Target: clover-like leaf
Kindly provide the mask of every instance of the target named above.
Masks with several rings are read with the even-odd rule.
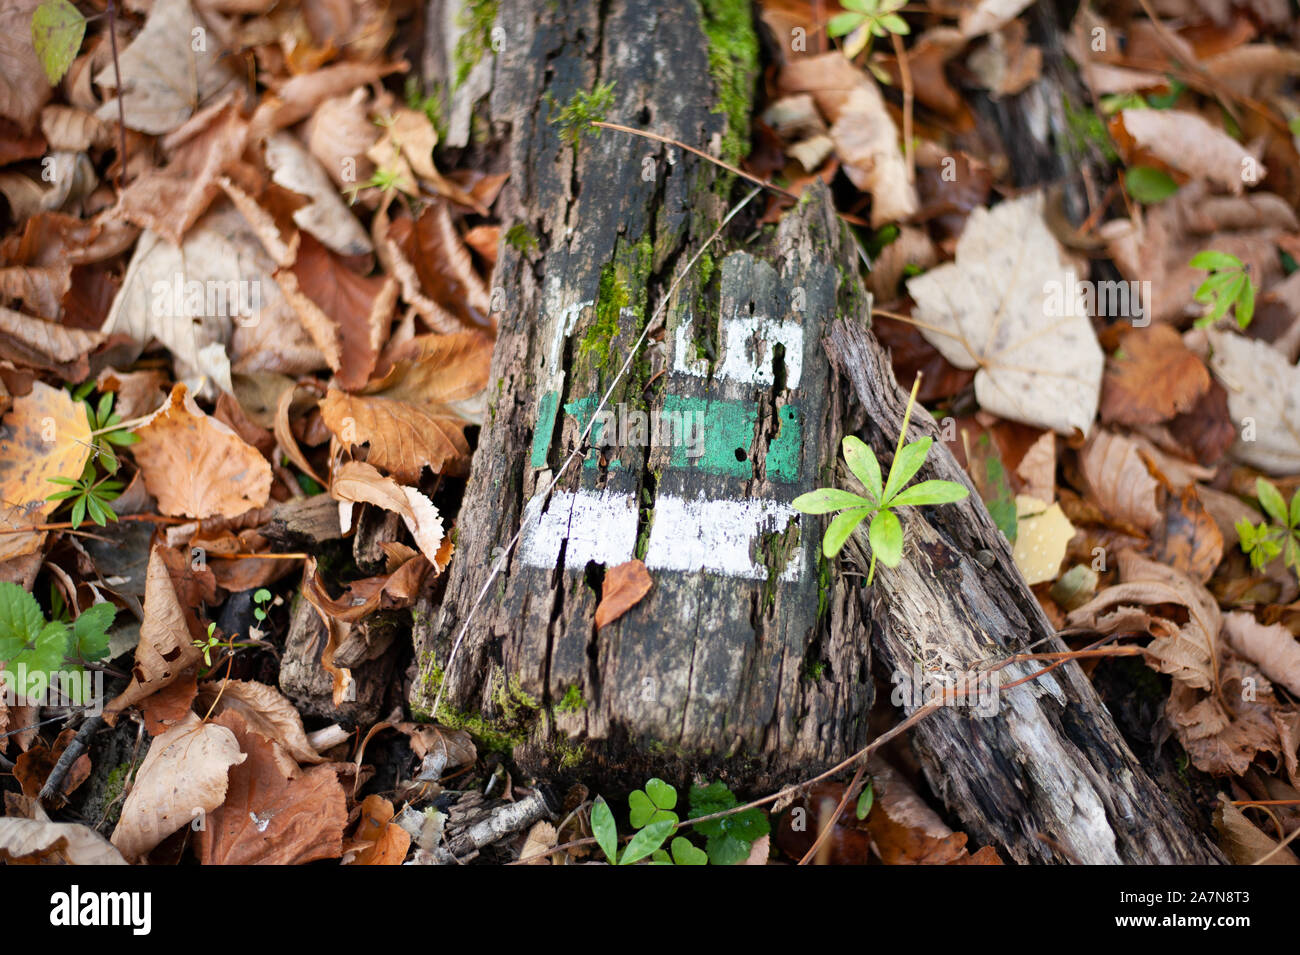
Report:
[[[683,837],[677,837],[671,842],[672,856],[676,865],[706,865],[709,857],[705,851],[695,846],[687,839]]]
[[[649,779],[644,790],[635,790],[629,796],[630,815],[629,819],[633,828],[640,829],[652,823],[663,821],[678,822],[678,816],[673,810],[677,802],[677,793],[675,788],[658,778]]]

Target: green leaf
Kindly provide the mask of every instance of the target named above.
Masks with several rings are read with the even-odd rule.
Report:
[[[851,33],[864,22],[865,18],[863,14],[855,12],[844,12],[833,16],[827,24],[827,35],[833,38],[843,36]]]
[[[129,446],[137,443],[140,439],[138,435],[133,432],[125,430],[116,430],[103,435],[105,441],[118,446]]]
[[[897,494],[890,503],[891,507],[906,505],[916,506],[934,504],[949,503],[965,499],[970,494],[967,488],[955,482],[937,479],[924,481],[906,488]]]
[[[720,781],[716,781],[707,786],[693,785],[689,792],[689,818],[693,819],[717,813],[733,807],[737,804],[735,796],[725,784]],[[703,835],[707,835],[716,820],[700,824],[697,828]]]
[[[1293,528],[1300,528],[1300,490],[1297,490],[1292,499],[1290,505],[1290,517],[1289,526]]]
[[[708,856],[706,852],[692,844],[688,839],[679,836],[673,839],[671,845],[673,861],[678,865],[706,865],[708,861]]]
[[[882,481],[880,465],[872,449],[855,436],[846,436],[842,442],[842,449],[845,460],[850,470],[864,486],[875,501],[880,501],[882,492]]]
[[[1233,255],[1212,250],[1205,250],[1195,255],[1189,262],[1190,267],[1203,270],[1219,271],[1244,268],[1243,262]]]
[[[598,796],[591,811],[591,822],[593,834],[607,859],[611,865],[617,864],[617,845],[618,841],[616,824],[612,812],[603,798]]]
[[[1238,273],[1232,271],[1214,273],[1203,282],[1196,290],[1193,297],[1197,302],[1206,303],[1216,297],[1222,290],[1235,281]]]
[[[1247,276],[1243,274],[1243,284],[1238,294],[1235,314],[1237,322],[1240,328],[1245,329],[1252,321],[1255,302],[1255,288]]]
[[[86,505],[86,498],[84,495],[77,498],[74,502],[70,519],[73,528],[79,528],[85,517]]]
[[[107,600],[92,605],[79,615],[73,623],[72,638],[69,654],[72,658],[87,662],[98,662],[107,655],[109,647],[108,631],[114,621],[116,613],[116,606]]]
[[[33,13],[31,27],[34,50],[51,85],[57,84],[66,72],[79,51],[85,33],[86,19],[69,0],[44,0]]]
[[[644,858],[660,847],[676,828],[678,822],[674,819],[652,823],[635,834],[623,851],[623,856],[618,860],[618,865],[629,865]]]
[[[874,792],[873,783],[869,781],[860,795],[856,807],[856,818],[859,820],[865,820],[870,811],[874,801]]]
[[[878,512],[872,519],[869,531],[869,537],[875,556],[888,567],[897,567],[902,560],[903,534],[900,522],[892,511],[886,509]]]
[[[0,583],[0,661],[9,661],[40,633],[45,624],[45,617],[35,597],[17,585],[8,581]]]
[[[887,14],[879,18],[879,23],[887,30],[898,35],[906,35],[910,34],[910,27],[903,18],[895,14]]]
[[[823,554],[829,558],[836,556],[842,548],[852,532],[872,512],[867,508],[857,508],[840,512],[831,520],[823,540]]]
[[[932,438],[926,436],[904,446],[895,457],[886,482],[881,502],[883,506],[888,506],[895,494],[907,485],[924,463],[933,442]]]
[[[1286,502],[1282,495],[1272,483],[1262,478],[1257,478],[1256,483],[1257,496],[1264,511],[1278,524],[1284,527],[1289,524]]]
[[[791,505],[799,512],[809,514],[823,514],[851,508],[872,507],[874,502],[855,494],[836,488],[823,488],[796,497]]]
[[[678,822],[678,815],[672,811],[677,804],[677,793],[674,787],[658,778],[649,779],[644,790],[635,790],[629,795],[630,821],[633,828],[640,829],[652,823],[662,821]]]
[[[1164,201],[1176,193],[1180,187],[1168,174],[1161,170],[1152,167],[1138,166],[1129,169],[1124,178],[1125,189],[1133,199],[1146,205],[1152,205]]]
[[[68,628],[58,620],[45,623],[30,645],[13,656],[8,662],[6,668],[18,672],[21,667],[26,669],[27,682],[18,691],[26,696],[38,695],[34,690],[41,678],[48,685],[52,674],[64,668],[64,659],[68,643]]]

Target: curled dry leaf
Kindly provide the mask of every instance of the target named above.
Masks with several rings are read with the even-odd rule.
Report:
[[[1228,643],[1236,653],[1255,664],[1269,679],[1286,687],[1292,693],[1300,697],[1300,644],[1290,630],[1281,624],[1265,625],[1258,622],[1252,614],[1240,610],[1225,614],[1223,633]]]
[[[1123,126],[1138,144],[1172,167],[1193,177],[1207,180],[1235,194],[1241,194],[1245,183],[1263,182],[1266,171],[1257,158],[1226,133],[1195,114],[1178,110],[1126,109],[1122,111]]]
[[[1080,468],[1093,500],[1110,519],[1146,532],[1151,530],[1160,521],[1162,514],[1159,484],[1151,475],[1139,452],[1137,443],[1127,437],[1098,429],[1079,453]]]
[[[394,808],[391,802],[376,794],[372,794],[363,801],[357,828],[343,864],[362,865],[401,865],[411,845],[411,834],[393,821]]]
[[[274,183],[307,198],[309,203],[293,211],[293,221],[334,252],[347,256],[368,254],[373,251],[370,240],[361,224],[340,198],[337,188],[314,156],[292,134],[281,132],[269,137],[266,143],[265,158]]]
[[[465,425],[481,419],[481,406],[491,358],[492,341],[479,333],[457,334],[420,336],[403,344],[393,353],[394,369],[356,396],[332,388],[320,404],[322,419],[333,434],[346,446],[368,444],[367,462],[407,485],[417,484],[423,465],[438,473],[466,466],[470,449],[462,431]]]
[[[791,93],[807,92],[813,95],[821,111],[832,124],[830,134],[846,173],[856,188],[872,195],[872,227],[908,218],[917,211],[917,199],[899,143],[899,133],[877,85],[870,75],[858,69],[837,51],[817,56],[798,57],[787,63],[780,76],[781,90]]]
[[[214,713],[218,715],[229,710],[238,712],[249,729],[278,744],[299,763],[320,763],[323,759],[309,741],[298,710],[276,687],[252,681],[225,680],[221,681],[206,681],[199,686],[198,701],[205,712],[216,703]]]
[[[907,288],[918,304],[917,316],[932,328],[921,331],[949,362],[960,368],[978,368],[975,377],[976,397],[982,407],[999,416],[1069,434],[1075,429],[1087,434],[1096,414],[1104,358],[1087,315],[1073,267],[1061,265],[1058,246],[1042,217],[1043,200],[1041,192],[1001,203],[992,210],[977,209],[971,215],[957,245],[956,260],[908,281]]]
[[[931,865],[1001,865],[1001,859],[992,847],[984,847],[973,855],[967,851],[967,834],[953,832],[896,770],[879,758],[874,758],[869,766],[875,795],[872,810],[865,821],[874,849],[886,865],[912,864]]]
[[[233,517],[268,502],[271,483],[271,464],[227,426],[202,412],[187,394],[184,385],[177,384],[165,406],[135,432],[141,440],[132,450],[149,491],[156,499],[161,513],[199,518]]]
[[[1268,344],[1233,333],[1211,329],[1208,334],[1212,347],[1210,368],[1225,387],[1230,418],[1243,427],[1233,447],[1233,454],[1241,461],[1274,474],[1286,474],[1300,471],[1300,370]]]
[[[41,523],[58,505],[46,499],[60,486],[49,482],[55,476],[74,480],[80,477],[90,453],[90,428],[84,404],[73,400],[67,392],[37,381],[28,395],[16,397],[0,431],[0,501],[4,502],[0,527],[8,529]],[[0,561],[33,553],[44,541],[44,531],[0,534]]]
[[[205,827],[197,833],[197,855],[204,865],[292,865],[341,856],[344,825],[347,819],[346,796],[333,765],[316,766],[304,772],[278,744],[253,731],[236,710],[227,710],[209,724],[230,734],[246,757],[230,769],[225,800],[210,812]]]
[[[1300,861],[1288,846],[1279,848],[1279,843],[1257,828],[1238,807],[1232,805],[1226,794],[1220,793],[1213,817],[1213,823],[1218,836],[1218,846],[1234,865],[1252,865],[1264,859],[1263,865],[1300,865]]]
[[[112,726],[121,711],[177,680],[187,669],[197,664],[201,657],[201,651],[192,644],[195,634],[176,588],[163,545],[155,545],[151,551],[145,580],[144,615],[140,628],[140,640],[136,647],[130,683],[104,710],[105,720]]]
[[[203,722],[192,713],[189,719],[153,740],[127,797],[111,841],[127,859],[138,859],[173,832],[191,823],[198,815],[212,812],[226,800],[229,768],[247,760],[233,732],[223,725]]]
[[[394,63],[369,63],[345,62],[297,75],[279,84],[273,83],[273,93],[265,97],[253,115],[251,126],[253,140],[263,138],[278,130],[286,128],[311,115],[321,103],[328,99],[346,94],[359,87],[372,83],[393,72],[403,72],[409,67],[405,61]]]
[[[42,107],[51,95],[51,88],[34,48],[31,23],[33,14],[41,0],[13,0],[0,9],[0,115],[13,121],[26,132],[33,130]]]
[[[960,16],[959,27],[963,35],[970,38],[997,30],[1014,19],[1024,10],[1032,4],[1033,0],[980,0],[973,5],[967,5]]]
[[[1107,361],[1103,382],[1100,412],[1102,421],[1133,426],[1160,423],[1191,409],[1210,386],[1210,376],[1202,360],[1184,345],[1182,337],[1169,325],[1154,325],[1145,329],[1133,328],[1122,335],[1119,355]]]
[[[308,149],[341,190],[368,181],[374,171],[374,164],[364,155],[380,136],[380,130],[370,118],[370,96],[366,88],[358,88],[345,95],[323,101],[302,126],[302,134]]]
[[[407,298],[436,329],[446,333],[475,328],[490,329],[493,323],[490,317],[490,298],[486,284],[475,271],[471,255],[452,221],[448,205],[444,200],[430,203],[417,219],[399,218],[390,224],[385,237],[396,260],[409,264],[419,288],[406,288]],[[434,311],[423,308],[419,290],[434,304]],[[444,316],[448,312],[459,323],[446,327]]]
[[[1153,540],[1157,547],[1154,552],[1158,559],[1204,584],[1209,581],[1223,556],[1224,537],[1215,519],[1201,502],[1201,492],[1198,485],[1189,482],[1180,492],[1174,493],[1172,489],[1165,495],[1164,520]]]
[[[345,530],[351,526],[351,504],[365,502],[401,515],[421,552],[434,565],[435,573],[445,568],[437,563],[444,536],[442,518],[430,499],[415,488],[401,485],[390,478],[385,477],[371,465],[361,462],[347,462],[334,469],[330,485],[331,496],[340,501],[340,524]]]
[[[79,865],[127,865],[119,850],[96,831],[85,825],[7,816],[0,819],[0,861],[13,865],[36,864]]]
[[[625,614],[643,598],[652,587],[653,581],[642,561],[635,558],[609,569],[604,576],[601,600],[595,611],[595,621],[597,629],[602,628]]]

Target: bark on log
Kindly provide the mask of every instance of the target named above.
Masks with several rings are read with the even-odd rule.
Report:
[[[505,198],[514,240],[503,244],[494,281],[504,301],[489,388],[494,401],[476,453],[460,519],[458,550],[438,618],[420,615],[412,706],[426,714],[445,679],[447,706],[438,719],[533,743],[515,752],[527,769],[553,773],[560,763],[592,780],[724,762],[750,785],[761,786],[815,769],[862,746],[872,697],[868,646],[859,636],[860,596],[819,574],[817,541],[801,536],[789,501],[816,486],[834,456],[842,408],[820,344],[824,321],[839,310],[840,260],[824,244],[839,227],[826,203],[813,203],[744,244],[720,240],[681,285],[610,404],[620,415],[618,442],[571,466],[548,501],[539,498],[678,272],[726,215],[732,177],[680,151],[609,132],[574,149],[548,118],[580,93],[613,83],[607,118],[639,124],[718,155],[744,141],[754,64],[727,53],[755,43],[748,4],[674,0],[649,7],[634,3],[537,5],[510,0],[496,22],[508,32],[495,61],[489,112],[492,129],[508,142],[511,177]],[[656,584],[631,612],[597,632],[593,622],[606,567],[642,557]],[[454,666],[444,675],[450,647],[489,574],[493,558],[513,537],[529,502],[544,507],[475,617]],[[650,434],[649,446],[622,424],[642,412],[647,426],[699,422],[703,433]],[[728,23],[709,19],[722,8],[744,13]],[[725,47],[711,44],[714,29],[725,32]]]

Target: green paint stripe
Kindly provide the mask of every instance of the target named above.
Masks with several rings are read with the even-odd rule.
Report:
[[[554,429],[559,400],[559,393],[553,390],[545,393],[540,400],[536,428],[534,435],[531,454],[531,466],[537,469],[546,468],[549,448]]]
[[[766,475],[769,481],[785,483],[794,483],[798,480],[802,439],[801,423],[798,407],[786,404],[778,409],[779,430],[777,437],[769,446],[765,460]]]

